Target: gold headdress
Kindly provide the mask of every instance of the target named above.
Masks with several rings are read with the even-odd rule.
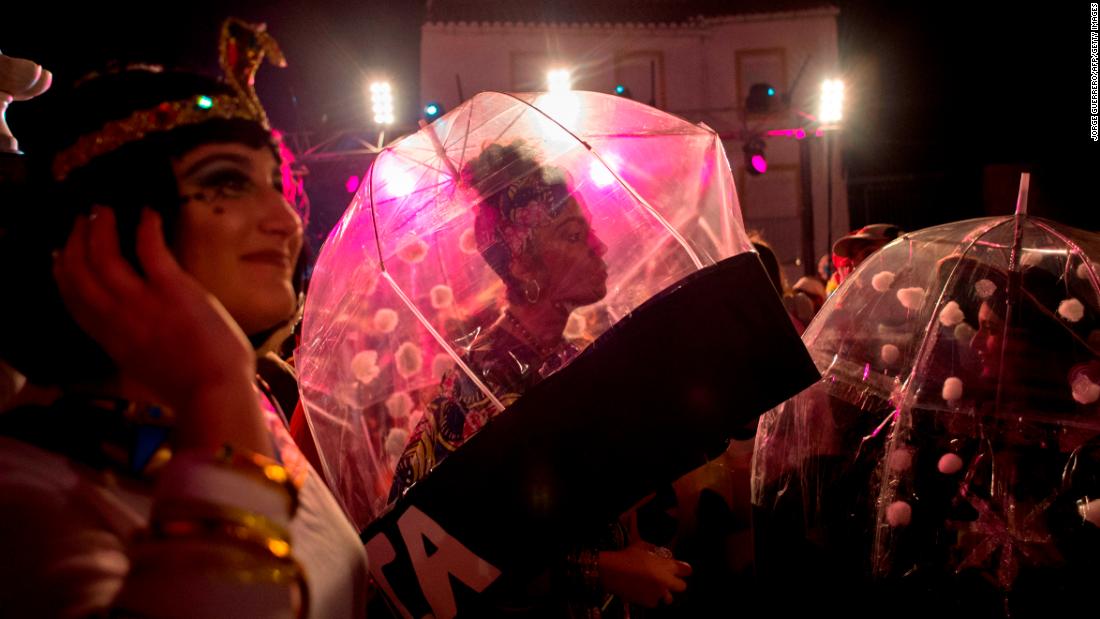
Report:
[[[239,119],[252,121],[270,129],[267,117],[254,90],[255,75],[266,56],[274,66],[285,67],[286,61],[274,38],[268,33],[264,24],[249,24],[235,18],[228,18],[222,26],[219,55],[225,81],[236,93],[232,95],[198,95],[181,100],[163,102],[151,108],[136,111],[125,118],[108,122],[97,131],[81,136],[75,144],[61,152],[54,158],[52,170],[54,178],[59,181],[63,180],[74,170],[129,143],[141,140],[151,134],[216,119]]]

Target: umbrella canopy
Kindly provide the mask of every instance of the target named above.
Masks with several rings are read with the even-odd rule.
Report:
[[[358,193],[320,252],[306,306],[302,344],[297,356],[305,411],[328,478],[356,524],[363,528],[386,508],[396,465],[443,381],[469,381],[477,414],[468,416],[458,441],[464,441],[518,397],[516,386],[486,373],[470,355],[503,353],[517,341],[485,338],[510,305],[538,306],[549,300],[570,310],[563,332],[568,348],[550,351],[537,360],[515,357],[517,381],[528,384],[564,368],[577,353],[646,300],[694,272],[751,249],[741,223],[740,209],[722,142],[713,131],[627,99],[595,93],[573,92],[556,94],[479,94],[421,131],[397,141],[378,155]],[[535,244],[559,244],[582,243],[585,249],[529,265],[515,259]],[[547,240],[546,231],[565,224],[561,237]],[[508,325],[521,342],[531,334]]]
[[[970,612],[1024,612],[1049,603],[1095,568],[1100,481],[1100,289],[1096,261],[1100,254],[1100,236],[1024,215],[957,222],[907,234],[868,258],[829,300],[802,337],[823,376],[816,385],[762,417],[754,456],[753,501],[757,513],[758,563],[765,582],[790,581],[792,565],[804,570],[822,595],[861,600],[869,608],[881,601],[868,590],[921,607],[934,598]],[[939,598],[917,594],[937,590]],[[883,586],[867,588],[868,578]]]

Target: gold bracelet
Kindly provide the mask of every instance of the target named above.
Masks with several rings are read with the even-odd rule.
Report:
[[[226,443],[222,448],[217,451],[214,458],[217,463],[234,469],[252,476],[268,483],[272,483],[281,487],[288,493],[290,500],[290,513],[294,514],[299,503],[298,487],[284,466],[275,460],[252,451],[237,449]]]
[[[262,540],[262,534],[256,531],[244,532],[241,526],[223,522],[173,520],[169,522],[151,525],[150,530],[138,538],[138,543],[131,552],[132,573],[138,573],[162,564],[164,556],[160,544],[178,541],[195,550],[195,542],[215,543],[219,548],[216,564],[201,556],[178,556],[172,559],[172,569],[187,571],[200,570],[211,575],[223,575],[237,582],[253,584],[268,583],[279,585],[296,585],[298,593],[295,611],[298,618],[308,616],[310,597],[307,575],[302,567],[289,552],[289,546],[280,545],[283,540]],[[234,551],[224,547],[231,546]]]
[[[170,538],[204,536],[227,537],[239,542],[255,545],[266,549],[279,559],[290,555],[290,537],[287,530],[265,516],[237,508],[194,500],[162,500],[156,502],[150,521],[149,531],[152,536],[159,538]]]

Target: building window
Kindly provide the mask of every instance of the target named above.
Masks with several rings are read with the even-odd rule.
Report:
[[[661,108],[666,107],[664,69],[664,56],[662,51],[640,51],[622,52],[615,55],[614,76],[616,83],[629,88],[631,95],[634,100]]]
[[[771,84],[779,93],[785,93],[788,87],[787,79],[785,51],[782,47],[781,48],[757,49],[739,50],[735,53],[736,75],[736,100],[738,107],[744,106],[752,85],[758,83]]]

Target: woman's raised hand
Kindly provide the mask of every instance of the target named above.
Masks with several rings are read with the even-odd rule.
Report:
[[[219,302],[180,266],[165,244],[160,214],[144,208],[137,231],[136,248],[142,276],[121,256],[115,215],[110,208],[96,206],[90,217],[78,217],[63,249],[55,253],[53,272],[63,301],[76,323],[108,353],[124,376],[141,385],[160,404],[169,405],[177,414],[177,440],[195,447],[218,447],[227,442],[263,453],[270,453],[270,441],[266,440],[252,388],[256,356],[245,335]]]

